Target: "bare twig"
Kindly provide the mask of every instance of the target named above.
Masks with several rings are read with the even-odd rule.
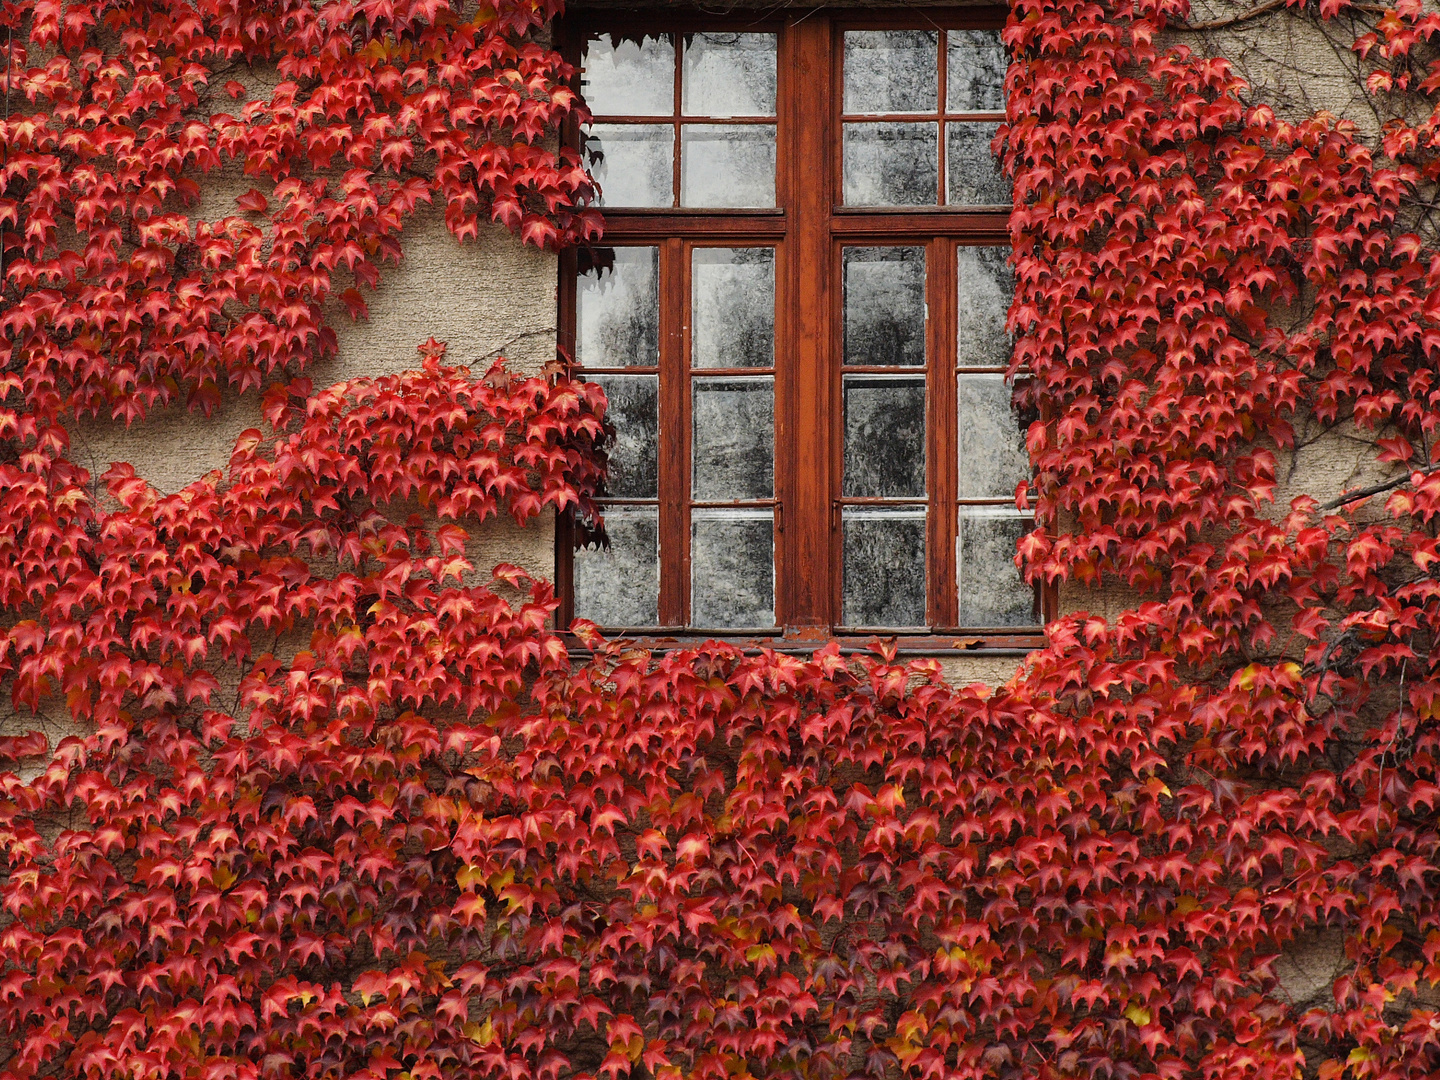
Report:
[[[1322,511],[1332,510],[1399,487],[1406,483],[1410,482],[1415,473],[1407,472],[1402,475],[1385,482],[1345,494],[1320,507]],[[1429,470],[1419,474],[1423,476],[1431,475],[1438,470]]]
[[[1195,23],[1179,23],[1172,27],[1177,30],[1199,31],[1216,29],[1232,25],[1265,15],[1285,5],[1288,0],[1265,0],[1265,2],[1237,14]]]
[[[1176,30],[1199,31],[1218,29],[1260,17],[1287,5],[1291,0],[1264,0],[1266,1],[1239,13],[1232,15],[1195,23],[1175,23],[1171,28]],[[1382,14],[1389,10],[1385,5],[1364,3],[1348,5],[1348,10],[1354,10]]]

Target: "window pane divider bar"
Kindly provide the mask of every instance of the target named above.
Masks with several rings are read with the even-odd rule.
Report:
[[[1009,244],[1008,221],[1010,211],[959,207],[938,208],[928,205],[914,208],[896,207],[871,208],[853,207],[835,207],[832,228],[838,237],[892,242],[897,238],[926,239],[941,235],[984,243]]]
[[[843,123],[922,122],[939,122],[943,121],[966,122],[1004,122],[1007,116],[1003,111],[947,112],[928,112],[906,113],[843,114],[840,118]],[[665,122],[668,118],[660,117],[657,122]],[[604,122],[616,122],[606,117]],[[601,122],[599,117],[595,122]]]
[[[771,126],[776,125],[776,117],[748,115],[735,116],[679,115],[646,115],[642,114],[626,115],[593,116],[591,123],[600,124],[638,125],[651,124],[658,126],[670,125],[747,124]],[[1002,113],[999,119],[1004,118]]]
[[[933,625],[951,625],[958,621],[956,558],[957,514],[953,507],[958,492],[957,437],[957,395],[955,367],[958,316],[957,247],[949,238],[935,237],[929,246],[928,258],[933,264],[928,277],[928,302],[930,314],[927,396],[927,425],[930,431],[927,492],[931,495],[931,508],[927,520],[927,612]]]
[[[948,101],[948,34],[943,30],[938,33],[937,119],[939,126],[937,147],[938,153],[938,175],[937,200],[943,205],[947,200],[947,184],[948,154],[947,135],[943,115],[944,108]]]
[[[677,207],[681,205],[682,164],[681,127],[681,117],[683,85],[684,42],[685,34],[675,32],[672,36],[673,46],[672,52],[674,59],[672,115],[671,120],[673,128],[672,163],[672,206]]]
[[[660,247],[661,351],[659,381],[659,430],[660,434],[659,487],[659,532],[661,575],[659,603],[660,621],[667,625],[684,624],[689,590],[688,557],[688,529],[689,460],[690,456],[688,359],[684,354],[684,303],[686,295],[686,253],[683,240],[671,238]]]
[[[778,504],[778,499],[769,499],[741,500],[724,500],[694,501],[690,503],[691,509],[763,509],[772,508]]]

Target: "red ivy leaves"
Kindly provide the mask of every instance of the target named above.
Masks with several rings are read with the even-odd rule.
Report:
[[[1425,1076],[1440,1068],[1440,852],[1434,589],[1435,513],[1428,500],[1437,281],[1423,245],[1403,228],[1423,162],[1379,168],[1349,126],[1325,115],[1294,125],[1240,99],[1244,87],[1225,62],[1154,50],[1155,34],[1182,5],[1019,5],[1006,34],[1015,51],[1006,146],[1016,180],[1017,360],[1037,371],[1031,394],[1054,420],[1031,427],[1040,530],[1024,546],[1033,572],[1046,579],[1127,584],[1149,599],[1110,626],[1096,619],[1053,628],[1045,659],[1060,681],[1026,680],[1037,708],[1174,738],[1147,784],[1162,786],[1165,798],[1141,835],[1167,871],[1132,880],[1158,915],[1186,907],[1206,928],[1190,943],[1162,934],[1135,972],[1155,972],[1165,989],[1136,1012],[1154,1024],[1175,999],[1203,1004],[1205,1034],[1174,1013],[1134,1067],[1167,1073],[1160,1051],[1173,1048],[1209,1072],[1291,1075],[1302,1065],[1326,1077]],[[1268,505],[1277,484],[1276,453],[1293,450],[1299,421],[1380,429],[1378,460],[1403,463],[1386,520],[1329,515],[1304,498],[1283,518]],[[1253,988],[1253,1014],[1244,1017],[1198,989],[1219,962],[1230,986]],[[1321,969],[1316,999],[1287,1003],[1297,964]],[[1144,936],[1146,920],[1101,918],[1096,934]],[[1106,658],[1101,671],[1066,671],[1078,641]],[[1193,871],[1206,881],[1166,902],[1156,889]],[[1194,966],[1173,982],[1157,967],[1179,947]],[[1289,963],[1290,988],[1274,984]]]
[[[183,394],[203,406],[224,380],[242,388],[330,346],[319,312],[337,266],[372,284],[407,212],[439,191],[459,236],[486,214],[539,243],[565,242],[593,229],[578,163],[543,151],[543,134],[572,109],[559,58],[522,38],[554,12],[524,4],[458,14],[445,3],[10,5],[30,110],[11,115],[0,203],[7,265],[0,473],[1,674],[19,710],[40,709],[60,744],[16,729],[0,745],[18,771],[1,779],[0,1071],[105,1077],[812,1076],[1421,1077],[1440,1071],[1440,862],[1435,583],[1440,476],[1433,468],[1436,273],[1424,244],[1399,229],[1412,185],[1435,173],[1428,126],[1391,125],[1385,169],[1333,119],[1291,125],[1246,104],[1227,64],[1153,46],[1178,4],[1024,2],[1009,22],[1011,123],[1001,139],[1016,180],[1017,348],[1047,419],[1030,430],[1038,530],[1023,553],[1041,578],[1130,585],[1141,599],[1120,617],[1061,619],[1015,683],[992,694],[943,686],[934,662],[704,650],[653,657],[612,644],[575,663],[550,626],[550,590],[507,567],[476,580],[464,528],[503,510],[523,522],[597,490],[603,400],[594,386],[445,369],[432,342],[423,371],[315,392],[301,379],[266,392],[273,437],[243,436],[228,471],[163,498],[123,467],[110,472],[102,500],[67,456],[63,419],[92,408],[130,417]],[[1300,417],[1380,428],[1384,460],[1401,466],[1381,516],[1268,505]],[[1435,90],[1413,47],[1435,32],[1419,8],[1398,6],[1358,46],[1423,95]],[[194,177],[241,157],[258,186],[220,223],[184,217]],[[1284,953],[1320,946],[1319,1007],[1286,1000]],[[225,82],[221,123],[207,111],[226,62],[276,62],[277,87]]]
[[[373,288],[383,262],[400,258],[398,234],[417,206],[439,197],[455,236],[472,239],[485,218],[502,223],[536,245],[551,246],[596,234],[598,214],[585,208],[593,189],[573,152],[547,149],[546,134],[577,111],[567,64],[524,38],[556,13],[549,0],[504,0],[471,10],[433,0],[391,2],[145,3],[82,0],[64,5],[16,0],[0,11],[0,32],[13,36],[7,84],[23,102],[0,127],[0,222],[5,302],[0,327],[27,396],[56,392],[67,409],[133,418],[181,397],[208,412],[225,383],[242,390],[335,348],[322,311],[338,270]],[[206,178],[231,164],[267,186],[193,217]],[[262,82],[252,94],[233,78],[220,84],[226,71]],[[359,315],[365,304],[346,290],[346,306]]]

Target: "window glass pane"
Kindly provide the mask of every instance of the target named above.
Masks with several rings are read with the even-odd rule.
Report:
[[[613,207],[670,207],[673,203],[673,128],[669,125],[650,125],[593,124],[584,135],[585,162],[602,190],[597,205]]]
[[[947,111],[952,112],[1004,111],[1003,83],[1008,64],[1000,31],[996,30],[952,30],[947,32],[948,49],[947,66]]]
[[[843,167],[844,203],[848,206],[887,206],[932,205],[937,202],[938,180],[938,124],[914,122],[866,123],[845,123],[843,137]]]
[[[773,207],[775,203],[775,169],[776,155],[775,126],[769,124],[724,125],[688,124],[682,128],[681,205],[688,207]]]
[[[913,247],[847,247],[842,250],[844,301],[844,360],[845,364],[923,366],[925,362],[925,248]]]
[[[697,509],[692,512],[692,586],[691,625],[706,628],[769,628],[774,626],[774,565],[773,512],[768,508],[761,510]]]
[[[577,277],[576,362],[589,367],[657,366],[659,361],[658,247],[622,247],[596,250],[590,257],[594,265]]]
[[[605,393],[609,402],[606,417],[615,429],[615,438],[610,448],[606,486],[607,494],[621,498],[658,498],[658,375],[622,376],[591,376]]]
[[[938,58],[938,34],[933,31],[846,31],[844,46],[844,113],[849,114],[869,114],[934,112],[937,106]]]
[[[774,360],[775,284],[775,249],[774,248],[699,248],[692,250],[691,294],[691,364],[695,367],[772,367]]]
[[[995,507],[960,507],[959,514],[957,548],[957,571],[960,625],[974,627],[1012,627],[1038,625],[1035,589],[1023,581],[1014,562],[1018,540],[1033,527],[1030,519],[1013,510]]]
[[[574,553],[574,598],[576,615],[604,626],[625,627],[655,626],[658,620],[659,566],[658,531],[658,510],[654,507],[608,507],[603,515],[611,547],[607,548],[579,548]]]
[[[926,624],[925,530],[926,521],[924,508],[845,507],[842,512],[842,537],[844,560],[842,591],[842,624],[852,627],[920,627]]]
[[[920,498],[925,496],[925,385],[923,376],[847,375],[844,379],[844,425],[845,431],[843,495],[853,497]]]
[[[617,40],[607,33],[591,38],[587,43],[582,63],[582,93],[593,115],[648,116],[673,114],[675,56],[670,35],[655,37],[645,36],[640,40]]]
[[[968,374],[957,377],[958,455],[958,496],[963,499],[1013,497],[1016,484],[1029,475],[1029,462],[1023,436],[1011,407],[1011,388],[1002,375]]]
[[[711,501],[772,498],[774,489],[774,385],[772,376],[734,378],[698,378],[693,381],[692,498],[697,501]]]
[[[1005,327],[1006,316],[1014,294],[1014,279],[1008,260],[1011,251],[1010,247],[958,247],[957,253],[958,305],[957,366],[1009,366],[1012,352],[1012,340]]]
[[[998,129],[998,122],[951,122],[947,126],[947,202],[952,205],[1010,205],[1012,200],[1011,182],[1002,173],[999,159],[992,153],[990,145]]]
[[[774,116],[776,111],[777,60],[776,35],[755,33],[697,33],[685,37],[682,96],[683,111],[686,115],[719,117],[740,116]]]

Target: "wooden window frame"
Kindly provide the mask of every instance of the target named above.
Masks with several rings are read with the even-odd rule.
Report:
[[[1044,642],[1038,628],[959,628],[955,553],[959,514],[956,373],[1002,370],[958,367],[956,360],[957,312],[956,247],[1009,244],[1008,212],[941,205],[876,209],[841,205],[842,54],[845,29],[993,29],[1004,25],[1006,7],[960,8],[814,9],[786,17],[649,13],[581,13],[564,18],[558,30],[562,53],[578,69],[585,40],[593,33],[777,32],[776,209],[606,208],[603,246],[660,247],[660,626],[626,634],[658,647],[718,637],[766,647],[803,647],[835,637],[856,648],[878,635],[900,639],[907,653],[1024,652]],[[691,630],[682,624],[689,587],[690,382],[687,251],[696,246],[775,246],[776,256],[775,451],[775,604],[780,633],[771,635]],[[853,501],[840,497],[843,444],[840,347],[842,339],[841,247],[867,243],[924,246],[927,266],[926,388],[927,628],[872,630],[839,626],[842,564],[840,506]],[[573,618],[574,523],[562,516],[556,534],[558,621],[566,627]],[[577,265],[574,251],[561,256],[558,298],[561,350],[574,357]],[[945,50],[941,47],[938,123],[971,115],[945,113]],[[1040,590],[1040,622],[1054,611],[1053,589]],[[677,51],[675,116],[680,116],[680,59]],[[826,161],[824,169],[795,170],[800,161]],[[578,146],[578,125],[561,134]],[[943,151],[938,199],[945,199]]]

